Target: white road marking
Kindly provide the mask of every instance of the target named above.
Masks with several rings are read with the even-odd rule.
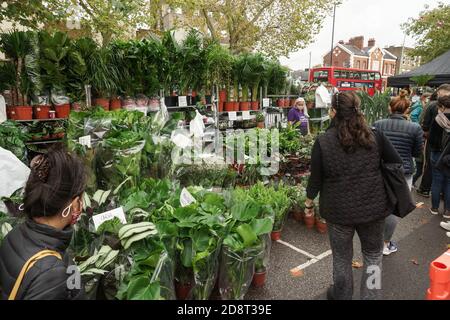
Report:
[[[277,242],[290,248],[297,252],[302,254],[312,259],[316,259],[316,256],[313,255],[292,245],[281,240],[278,240]]]

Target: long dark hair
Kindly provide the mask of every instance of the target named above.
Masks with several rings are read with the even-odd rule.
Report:
[[[49,217],[54,216],[62,212],[67,205],[75,198],[82,195],[84,191],[86,179],[84,165],[76,156],[70,154],[61,146],[55,146],[44,155],[40,155],[33,159],[31,166],[31,172],[25,188],[24,203],[24,209],[26,214],[29,218],[38,217]]]
[[[360,110],[361,100],[355,92],[350,91],[334,94],[332,101],[332,105],[336,112],[334,123],[338,133],[338,138],[341,145],[346,153],[353,153],[359,148],[372,149],[376,143],[374,134],[367,124],[365,119]]]

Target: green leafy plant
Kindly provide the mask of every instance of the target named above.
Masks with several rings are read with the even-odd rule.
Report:
[[[24,131],[22,127],[18,124],[12,121],[6,121],[0,125],[0,147],[10,151],[19,159],[26,164],[28,163],[25,142],[29,141],[30,137],[28,133]]]
[[[357,93],[361,100],[361,110],[365,117],[368,124],[371,125],[375,122],[379,120],[384,119],[389,115],[388,110],[389,103],[391,98],[389,92],[379,93],[381,92],[376,92],[374,96],[372,97],[367,93],[363,91],[358,91]]]
[[[435,76],[426,74],[422,75],[420,75],[410,78],[410,80],[417,84],[417,86],[421,87],[425,87],[429,82],[435,78]]]

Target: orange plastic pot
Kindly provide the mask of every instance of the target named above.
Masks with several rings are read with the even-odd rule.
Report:
[[[240,111],[249,111],[250,109],[251,103],[249,102],[240,102]]]
[[[7,118],[11,120],[17,120],[17,115],[15,109],[16,108],[12,106],[8,106],[7,109]]]
[[[236,103],[232,102],[226,102],[225,105],[225,109],[223,109],[227,112],[235,111],[234,110],[234,104]]]
[[[300,222],[302,222],[304,217],[304,216],[303,212],[299,211],[294,211],[292,215],[295,221]]]
[[[51,108],[51,106],[47,105],[41,105],[37,106],[34,106],[34,118],[37,119],[48,119],[49,117],[49,112]]]
[[[70,104],[64,104],[60,105],[55,105],[56,117],[61,119],[66,118],[68,118],[70,114]]]
[[[226,101],[227,97],[227,91],[225,90],[221,90],[219,93],[219,103],[224,103]]]
[[[267,272],[265,271],[263,272],[256,272],[253,277],[252,284],[255,288],[263,288],[266,282]]]
[[[327,232],[327,224],[320,221],[321,220],[316,220],[316,229],[319,233],[324,234],[328,233]]]
[[[286,98],[284,103],[284,107],[287,108],[291,107],[290,106],[290,102],[291,102],[289,98]]]
[[[240,111],[240,103],[238,102],[234,102],[234,110],[232,111]]]
[[[122,104],[121,99],[117,98],[115,99],[111,99],[109,109],[112,110],[120,110],[122,106]]]
[[[281,231],[274,231],[271,233],[271,237],[272,241],[276,241],[281,240]]]
[[[259,101],[252,101],[251,104],[251,110],[252,110],[256,111],[259,110]]]
[[[218,112],[222,112],[224,111],[224,107],[225,103],[223,102],[219,102],[218,105]]]
[[[94,100],[94,105],[97,106],[102,106],[105,111],[109,111],[110,105],[110,100],[108,99],[102,98],[98,98]]]
[[[188,283],[189,284],[182,284],[176,281],[175,284],[176,295],[178,300],[186,300],[188,297],[190,293],[192,288],[192,284]]]
[[[305,215],[303,219],[305,224],[308,229],[313,229],[315,225],[315,217],[313,216],[307,216]]]
[[[16,114],[16,119],[14,120],[32,120],[33,118],[33,108],[30,106],[17,106],[14,108],[15,116]]]

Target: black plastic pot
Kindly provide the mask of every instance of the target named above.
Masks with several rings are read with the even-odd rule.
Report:
[[[178,96],[169,96],[164,98],[165,100],[165,105],[168,107],[174,107],[178,106]]]

